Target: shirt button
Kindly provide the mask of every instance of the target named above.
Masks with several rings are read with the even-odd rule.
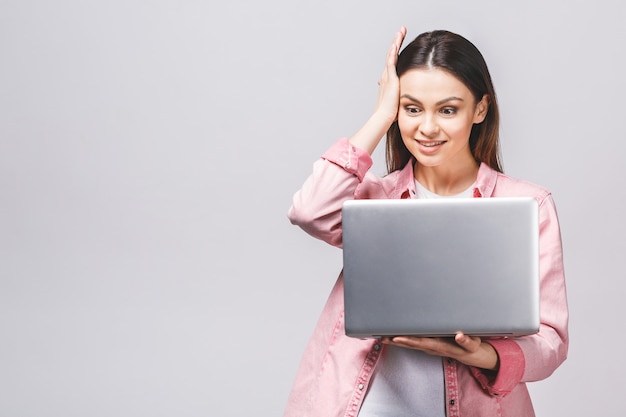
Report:
[[[449,401],[449,404],[453,406],[454,404],[455,406],[455,400],[453,399]]]
[[[362,383],[358,385],[358,389],[361,390],[365,389],[364,388],[364,383],[363,385]]]
[[[380,350],[380,346],[379,344],[375,344],[374,346],[374,350],[378,351]]]

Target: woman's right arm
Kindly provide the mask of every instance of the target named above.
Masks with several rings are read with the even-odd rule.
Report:
[[[335,246],[340,247],[342,243],[341,222],[341,208],[344,201],[354,198],[357,187],[373,163],[370,156],[397,116],[399,99],[399,80],[396,73],[396,67],[399,50],[406,35],[406,28],[402,27],[396,34],[387,54],[385,68],[379,82],[379,94],[374,112],[365,124],[350,139],[341,139],[327,151],[321,159],[314,163],[313,172],[294,196],[292,205],[288,213],[289,220],[311,235]]]
[[[342,240],[341,219],[341,209],[344,201],[354,198],[357,187],[361,183],[372,164],[372,160],[369,154],[353,145],[347,139],[343,138],[334,144],[313,166],[313,172],[306,180],[300,190],[295,193],[288,214],[291,223],[298,226],[311,235],[332,245],[341,247]]]

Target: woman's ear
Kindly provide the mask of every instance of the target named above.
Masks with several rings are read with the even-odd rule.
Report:
[[[489,97],[486,93],[478,103],[477,103],[475,111],[473,123],[478,124],[483,122],[488,112],[489,104]]]

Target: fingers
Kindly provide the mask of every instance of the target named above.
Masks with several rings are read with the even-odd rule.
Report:
[[[402,44],[406,35],[407,30],[403,25],[394,37],[392,44],[389,49],[387,55],[387,67],[393,67],[394,69],[397,62],[397,58]]]
[[[388,121],[390,125],[396,119],[397,115],[399,99],[399,79],[397,75],[396,68],[399,51],[406,35],[406,29],[403,25],[395,35],[392,43],[387,53],[384,70],[378,82],[379,88],[379,93],[375,109],[375,111],[381,115],[383,120]]]
[[[396,35],[394,39],[394,41],[396,48],[395,47],[396,54],[398,54],[402,45],[403,42],[406,36],[407,31],[406,27],[402,26],[399,31]]]
[[[404,336],[398,336],[386,339],[382,342],[401,347],[419,350],[431,355],[446,356],[454,356],[460,353],[461,349],[454,341],[452,338],[417,337]]]
[[[395,74],[396,70],[395,72],[399,52],[402,44],[406,35],[406,28],[403,26],[395,35],[392,43],[387,53],[385,70],[383,76],[384,79],[389,74]]]
[[[478,337],[472,337],[468,336],[461,332],[458,332],[455,336],[455,340],[457,344],[465,350],[469,352],[473,352],[477,351],[480,347],[481,343],[481,339]]]
[[[477,352],[481,347],[482,342],[480,338],[468,336],[459,331],[454,338],[448,337],[443,338],[423,337],[398,336],[391,338],[383,338],[382,341],[384,343],[423,351],[427,353],[442,356],[450,356],[454,357],[464,354]]]

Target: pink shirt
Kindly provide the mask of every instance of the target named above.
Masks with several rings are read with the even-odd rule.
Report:
[[[446,415],[450,417],[489,416],[535,416],[525,383],[546,378],[566,359],[568,346],[568,314],[560,232],[556,210],[550,193],[542,187],[505,176],[482,163],[479,169],[474,196],[479,197],[532,196],[538,200],[540,211],[540,290],[541,324],[539,333],[530,336],[486,340],[498,353],[500,364],[498,374],[492,375],[477,368],[469,367],[449,358],[443,358]],[[329,297],[305,351],[284,413],[284,417],[340,417],[357,416],[375,367],[384,346],[373,339],[361,340],[345,336],[343,316],[343,279],[340,275]],[[313,236],[338,247],[342,245],[341,207],[344,200],[358,198],[409,198],[415,195],[412,161],[403,169],[380,178],[368,172],[372,164],[369,154],[353,146],[344,138],[333,145],[313,167],[313,172],[294,196],[288,215],[290,221]]]

